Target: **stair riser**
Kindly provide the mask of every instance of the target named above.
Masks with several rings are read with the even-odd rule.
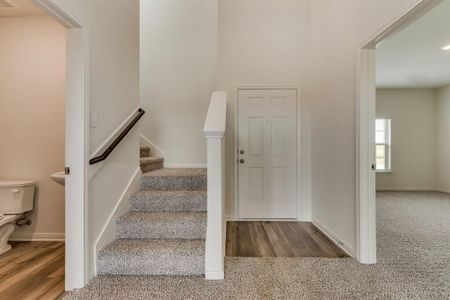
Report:
[[[141,164],[141,169],[142,173],[147,173],[155,170],[162,169],[163,167],[163,163],[157,163],[155,164]]]
[[[141,180],[140,190],[159,190],[163,191],[174,190],[190,190],[188,191],[197,190],[207,190],[207,176],[168,176],[166,177],[142,177]]]
[[[203,275],[205,271],[204,263],[205,264],[204,256],[184,256],[162,255],[154,256],[151,253],[137,257],[129,258],[124,257],[120,258],[116,257],[99,257],[98,262],[98,275],[136,275],[159,276],[176,276]]]
[[[131,198],[129,204],[130,211],[135,212],[143,211],[146,212],[203,212],[207,211],[207,203],[206,198],[200,197],[196,197],[198,198],[184,199],[171,198],[167,199],[157,199],[151,200],[136,198]]]
[[[119,239],[173,239],[196,240],[206,239],[206,223],[199,223],[195,224],[191,223],[185,223],[169,224],[165,223],[157,224],[159,223],[147,224],[138,223],[134,224],[118,224],[116,232],[116,237]]]
[[[142,158],[146,157],[150,157],[150,149],[142,149],[141,147],[140,152],[140,157]]]

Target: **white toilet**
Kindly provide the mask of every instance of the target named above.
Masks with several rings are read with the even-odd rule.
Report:
[[[33,210],[33,206],[36,181],[0,181],[0,255],[12,249],[8,242],[9,237],[14,230],[18,220],[26,220],[26,212]]]

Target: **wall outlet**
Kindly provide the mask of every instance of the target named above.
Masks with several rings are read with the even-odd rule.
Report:
[[[90,127],[95,128],[97,128],[99,125],[99,113],[97,112],[91,112],[90,115]]]

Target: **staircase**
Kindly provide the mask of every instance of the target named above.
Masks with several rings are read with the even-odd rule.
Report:
[[[140,164],[143,174],[141,178],[140,190],[134,193],[129,200],[129,212],[117,219],[116,239],[99,252],[97,262],[97,274],[102,275],[203,275],[205,271],[205,243],[207,219],[206,210],[207,206],[206,187],[206,169],[163,169],[163,158],[151,157],[149,148],[141,147],[140,152],[141,157]]]

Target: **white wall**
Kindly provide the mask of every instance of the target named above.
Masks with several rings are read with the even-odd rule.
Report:
[[[30,216],[33,224],[16,230],[13,237],[22,238],[64,238],[64,187],[52,181],[49,174],[64,170],[64,128],[65,58],[67,29],[49,17],[23,17],[21,18],[0,18],[0,165],[0,179],[13,180],[33,179],[38,182],[36,193],[34,210]]]
[[[206,89],[214,87],[214,83],[203,79],[213,73],[214,60],[211,53],[216,39],[218,44],[217,90],[227,90],[229,97],[229,103],[227,131],[227,214],[234,215],[234,133],[236,90],[238,85],[272,86],[277,85],[295,85],[302,87],[301,127],[302,139],[301,160],[303,181],[299,188],[304,198],[312,198],[312,218],[324,228],[330,230],[352,254],[356,252],[356,96],[356,60],[357,49],[385,26],[412,6],[417,0],[369,0],[365,1],[353,0],[343,1],[321,0],[218,0],[218,36],[204,28],[197,28],[198,23],[211,25],[211,30],[215,30],[215,22],[202,14],[208,9],[208,16],[212,18],[215,2],[198,1],[194,7],[199,11],[194,13],[180,2],[175,10],[174,1],[151,1],[143,2],[143,15],[154,18],[143,22],[145,28],[153,24],[154,29],[144,28],[147,33],[141,36],[143,43],[142,52],[150,51],[170,67],[166,69],[156,62],[142,60],[143,76],[152,69],[159,71],[153,81],[142,81],[143,101],[160,101],[151,105],[158,107],[161,118],[167,117],[170,121],[147,124],[145,130],[153,142],[164,144],[163,151],[186,151],[183,155],[173,152],[167,153],[166,158],[170,161],[185,163],[205,161],[204,143],[201,139],[201,125],[207,105]],[[167,115],[169,111],[175,115],[174,102],[166,100],[167,94],[177,98],[180,108],[186,110],[187,117],[183,117],[183,122],[176,122]],[[170,88],[170,84],[184,85],[184,81],[195,86],[196,90],[185,89],[190,99],[180,97],[178,91]],[[193,68],[192,79],[185,75],[185,66]],[[200,70],[190,65],[189,61],[197,62],[202,66],[209,65]],[[199,108],[196,114],[186,108],[189,104]],[[183,137],[178,140],[178,130],[185,136],[191,137],[190,142]],[[181,66],[176,74],[171,59]],[[168,46],[180,47],[177,51],[167,50]],[[181,21],[185,24],[186,30],[180,28]],[[155,49],[161,44],[161,52]],[[197,16],[204,19],[191,20]],[[193,36],[195,32],[204,37]],[[195,48],[198,55],[192,55]],[[189,44],[184,37],[191,39]],[[144,99],[151,95],[153,99]],[[165,89],[156,88],[162,85]]]
[[[436,127],[437,131],[436,135],[437,155],[437,181],[438,179],[437,188],[443,191],[450,192],[450,84],[449,86],[442,88],[437,91],[436,118]]]
[[[225,1],[197,0],[188,2],[179,0],[161,1],[142,1],[141,6],[141,104],[150,111],[150,117],[142,127],[143,134],[162,150],[167,163],[180,165],[206,162],[206,146],[202,131],[203,124],[212,91],[215,89],[227,91],[229,100],[227,124],[227,215],[234,215],[235,208],[234,189],[234,111],[238,85],[271,86],[302,86],[307,75],[306,65],[307,61],[309,30],[309,5],[307,0],[291,0],[285,1],[265,0]],[[308,130],[307,105],[302,108],[304,112],[304,147],[303,158],[305,169],[309,166]],[[307,183],[302,191],[305,197],[309,197],[309,189]],[[309,173],[305,172],[303,177],[305,181],[309,180]]]
[[[376,177],[378,190],[433,190],[437,188],[436,159],[436,93],[434,89],[378,89],[376,102],[378,118],[388,118],[392,119],[391,123],[392,137],[392,173],[377,173]]]
[[[169,29],[166,36],[161,36],[154,44],[186,46],[188,55],[183,55],[176,61],[181,67],[176,71],[184,75],[179,77],[174,74],[172,64],[169,69],[159,69],[162,83],[181,78],[195,85],[196,89],[186,102],[180,100],[178,108],[186,110],[186,116],[174,129],[166,130],[170,124],[160,122],[161,127],[147,130],[158,130],[160,136],[174,135],[174,140],[178,140],[177,130],[184,134],[178,142],[163,150],[170,151],[174,145],[184,150],[186,154],[168,153],[167,159],[177,162],[204,162],[204,144],[197,149],[193,144],[201,145],[201,126],[208,102],[206,90],[215,88],[226,89],[230,94],[227,160],[233,160],[231,140],[236,84],[250,85],[298,84],[303,87],[302,108],[302,141],[305,148],[310,143],[311,149],[302,149],[302,163],[311,170],[312,216],[314,220],[330,230],[350,252],[355,253],[356,245],[356,188],[355,183],[356,155],[356,53],[361,44],[369,39],[386,24],[395,19],[418,0],[349,0],[345,1],[323,0],[306,1],[298,0],[241,0],[221,0],[218,4],[218,49],[219,53],[218,82],[217,86],[205,78],[212,74],[215,28],[212,12],[215,1],[196,2],[195,13],[180,2],[180,10],[172,15],[188,21],[197,16],[206,18],[190,24],[185,21],[186,31],[181,30],[176,20],[169,20],[173,13],[165,14],[161,24]],[[119,48],[121,41],[128,38],[129,30],[120,28],[124,23],[134,27],[138,18],[134,14],[137,1],[128,1],[126,6],[119,0],[104,1],[98,0],[56,0],[83,22],[91,23],[94,28],[91,40],[103,41],[91,48],[91,62],[98,65],[97,74],[91,81],[91,101],[96,109],[109,105],[113,111],[113,123],[120,124],[119,110],[125,109],[119,101],[126,101],[131,107],[136,104],[134,88],[126,89],[127,93],[122,93],[123,86],[135,86],[134,76],[124,78],[120,85],[107,85],[108,82],[118,84],[112,77],[120,66],[125,66],[125,74],[134,74],[136,49],[133,38],[126,48]],[[233,191],[232,168],[228,165],[228,212],[233,212]],[[111,89],[122,96],[111,102],[101,91]],[[98,184],[98,199],[90,200],[103,202],[112,201],[100,193],[103,184]],[[131,164],[124,162],[123,177],[131,177]],[[158,99],[164,93],[179,95],[167,87],[153,96]],[[101,56],[117,47],[123,52],[108,56],[105,61]],[[200,63],[201,67],[186,71],[185,67],[193,67],[185,61],[190,60]],[[202,47],[185,41],[183,34],[202,43]],[[107,33],[115,33],[106,40],[99,36],[101,27]],[[113,72],[100,72],[107,63],[114,66]],[[164,62],[178,58],[175,54],[169,53]],[[166,112],[174,107],[173,102],[167,102]],[[105,136],[104,132],[94,133],[94,137]],[[164,3],[164,12],[173,11]],[[106,176],[120,170],[115,169],[101,176]],[[184,86],[183,82],[173,81],[174,85]],[[147,6],[149,1],[143,1],[143,12]],[[197,114],[191,111],[191,106],[196,107]],[[105,189],[114,186],[115,180],[108,185]],[[147,95],[143,92],[142,99],[148,100]],[[184,127],[193,129],[185,132]],[[153,84],[146,81],[141,84]]]
[[[226,178],[227,184],[226,194],[227,202],[227,214],[231,217],[235,217],[235,183],[234,156],[235,110],[237,102],[237,87],[242,86],[259,86],[263,87],[284,86],[305,87],[308,76],[308,53],[309,49],[310,15],[309,0],[228,0],[219,2],[219,68],[218,89],[228,91],[227,140],[227,158]],[[309,103],[302,98],[301,109],[301,125],[302,147],[301,151],[302,183],[299,188],[301,195],[304,199],[310,199],[310,166]],[[301,208],[301,217],[305,220],[310,218],[309,205]]]
[[[211,94],[215,87],[217,64],[217,0],[154,0],[141,2],[141,106],[149,112],[149,116],[143,124],[142,129],[143,135],[164,152],[164,156],[166,165],[177,164],[204,164],[206,160],[206,145],[202,130]]]
[[[90,129],[90,146],[91,152],[105,141],[112,132],[136,110],[139,105],[139,4],[138,0],[128,1],[126,6],[122,0],[108,1],[99,1],[92,2],[91,18],[89,22],[90,40],[90,111],[99,112],[99,127]],[[103,163],[102,168],[89,182],[89,248],[95,250],[95,243],[108,218],[112,214],[114,206],[119,199],[138,166],[139,131],[135,128],[107,160]],[[91,257],[90,268],[95,268],[93,258]],[[145,115],[144,120],[149,116]]]
[[[331,231],[343,243],[345,248],[356,254],[356,106],[357,49],[376,34],[387,24],[395,19],[416,2],[416,0],[368,0],[364,1],[356,0],[339,1],[329,0],[313,0],[311,4],[311,43],[310,70],[308,74],[310,81],[305,91],[305,100],[311,104],[311,144],[313,219]]]
[[[392,119],[392,173],[377,173],[377,189],[382,190],[437,190],[450,192],[450,144],[449,140],[450,132],[450,86],[437,89],[377,89],[377,117],[386,117]]]
[[[99,127],[90,129],[90,143],[89,147],[91,154],[100,146],[139,105],[139,0],[128,0],[125,5],[123,0],[54,0],[59,5],[81,23],[89,33],[89,98],[90,110],[99,113]],[[138,167],[139,130],[133,130],[108,159],[104,163],[89,170],[88,178],[93,176],[89,183],[88,216],[88,252],[89,260],[88,267],[91,275],[94,268],[94,244],[107,220],[112,213],[115,205]]]

